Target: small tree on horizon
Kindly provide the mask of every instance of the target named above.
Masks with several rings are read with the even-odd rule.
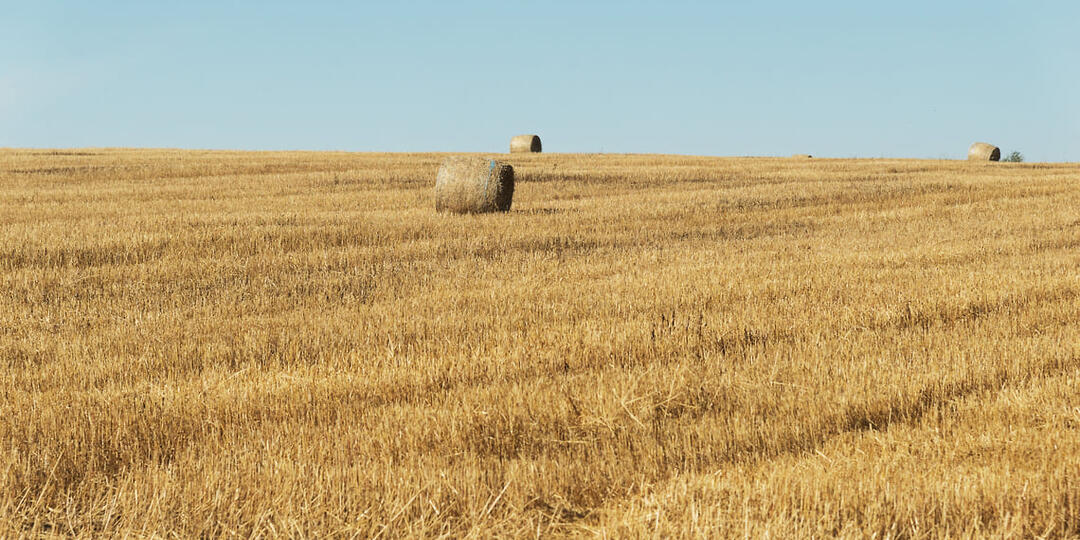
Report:
[[[1012,151],[1010,154],[1000,161],[1007,162],[1011,162],[1018,163],[1024,161],[1024,157],[1020,152],[1016,151]]]

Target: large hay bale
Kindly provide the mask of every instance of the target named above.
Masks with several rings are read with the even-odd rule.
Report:
[[[435,206],[437,211],[445,211],[455,213],[479,213],[500,211],[505,212],[510,209],[514,188],[514,172],[512,166],[494,160],[474,157],[451,157],[444,160],[437,172],[435,191]]]
[[[795,154],[791,156],[791,157],[795,159],[811,159],[813,155],[807,154]]]
[[[525,135],[519,135],[512,138],[510,145],[510,153],[540,153],[542,150],[541,139],[536,135],[529,134]]]
[[[976,142],[969,147],[968,158],[969,161],[1000,161],[1000,149],[992,144],[980,142]]]

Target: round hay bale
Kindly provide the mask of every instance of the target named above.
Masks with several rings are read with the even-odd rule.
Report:
[[[514,188],[514,172],[512,166],[494,160],[475,157],[451,157],[444,160],[438,169],[435,187],[435,207],[438,212],[466,213],[505,212],[510,209]]]
[[[542,149],[541,141],[538,135],[531,134],[521,135],[513,137],[510,143],[510,153],[540,153]]]
[[[969,161],[1000,161],[1000,149],[992,144],[980,142],[976,142],[969,147],[968,158]]]
[[[811,159],[813,155],[807,154],[795,154],[791,156],[791,157],[795,159]]]

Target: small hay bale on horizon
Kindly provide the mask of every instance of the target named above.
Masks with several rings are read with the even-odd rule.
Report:
[[[444,159],[438,170],[435,187],[435,207],[437,212],[466,213],[506,212],[510,210],[514,188],[514,171],[511,165],[491,159],[455,156]]]
[[[967,160],[972,161],[1000,161],[1000,149],[992,144],[981,142],[974,142],[969,148]]]
[[[510,145],[510,153],[538,153],[542,152],[542,148],[541,141],[538,135],[532,134],[514,136],[511,140]]]
[[[793,154],[790,158],[797,159],[811,159],[813,156],[809,154]]]

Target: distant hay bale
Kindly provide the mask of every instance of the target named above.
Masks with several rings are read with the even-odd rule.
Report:
[[[437,172],[435,191],[435,207],[438,212],[466,213],[505,212],[510,209],[514,188],[514,172],[512,166],[494,160],[474,157],[451,157],[444,160]]]
[[[526,135],[519,135],[512,138],[510,145],[510,153],[540,153],[542,149],[541,141],[538,135],[528,134]]]
[[[976,142],[969,147],[968,158],[969,161],[1000,161],[1000,149],[992,144],[980,142]]]
[[[791,157],[795,159],[808,159],[812,158],[812,155],[808,154],[795,154],[791,156]]]

